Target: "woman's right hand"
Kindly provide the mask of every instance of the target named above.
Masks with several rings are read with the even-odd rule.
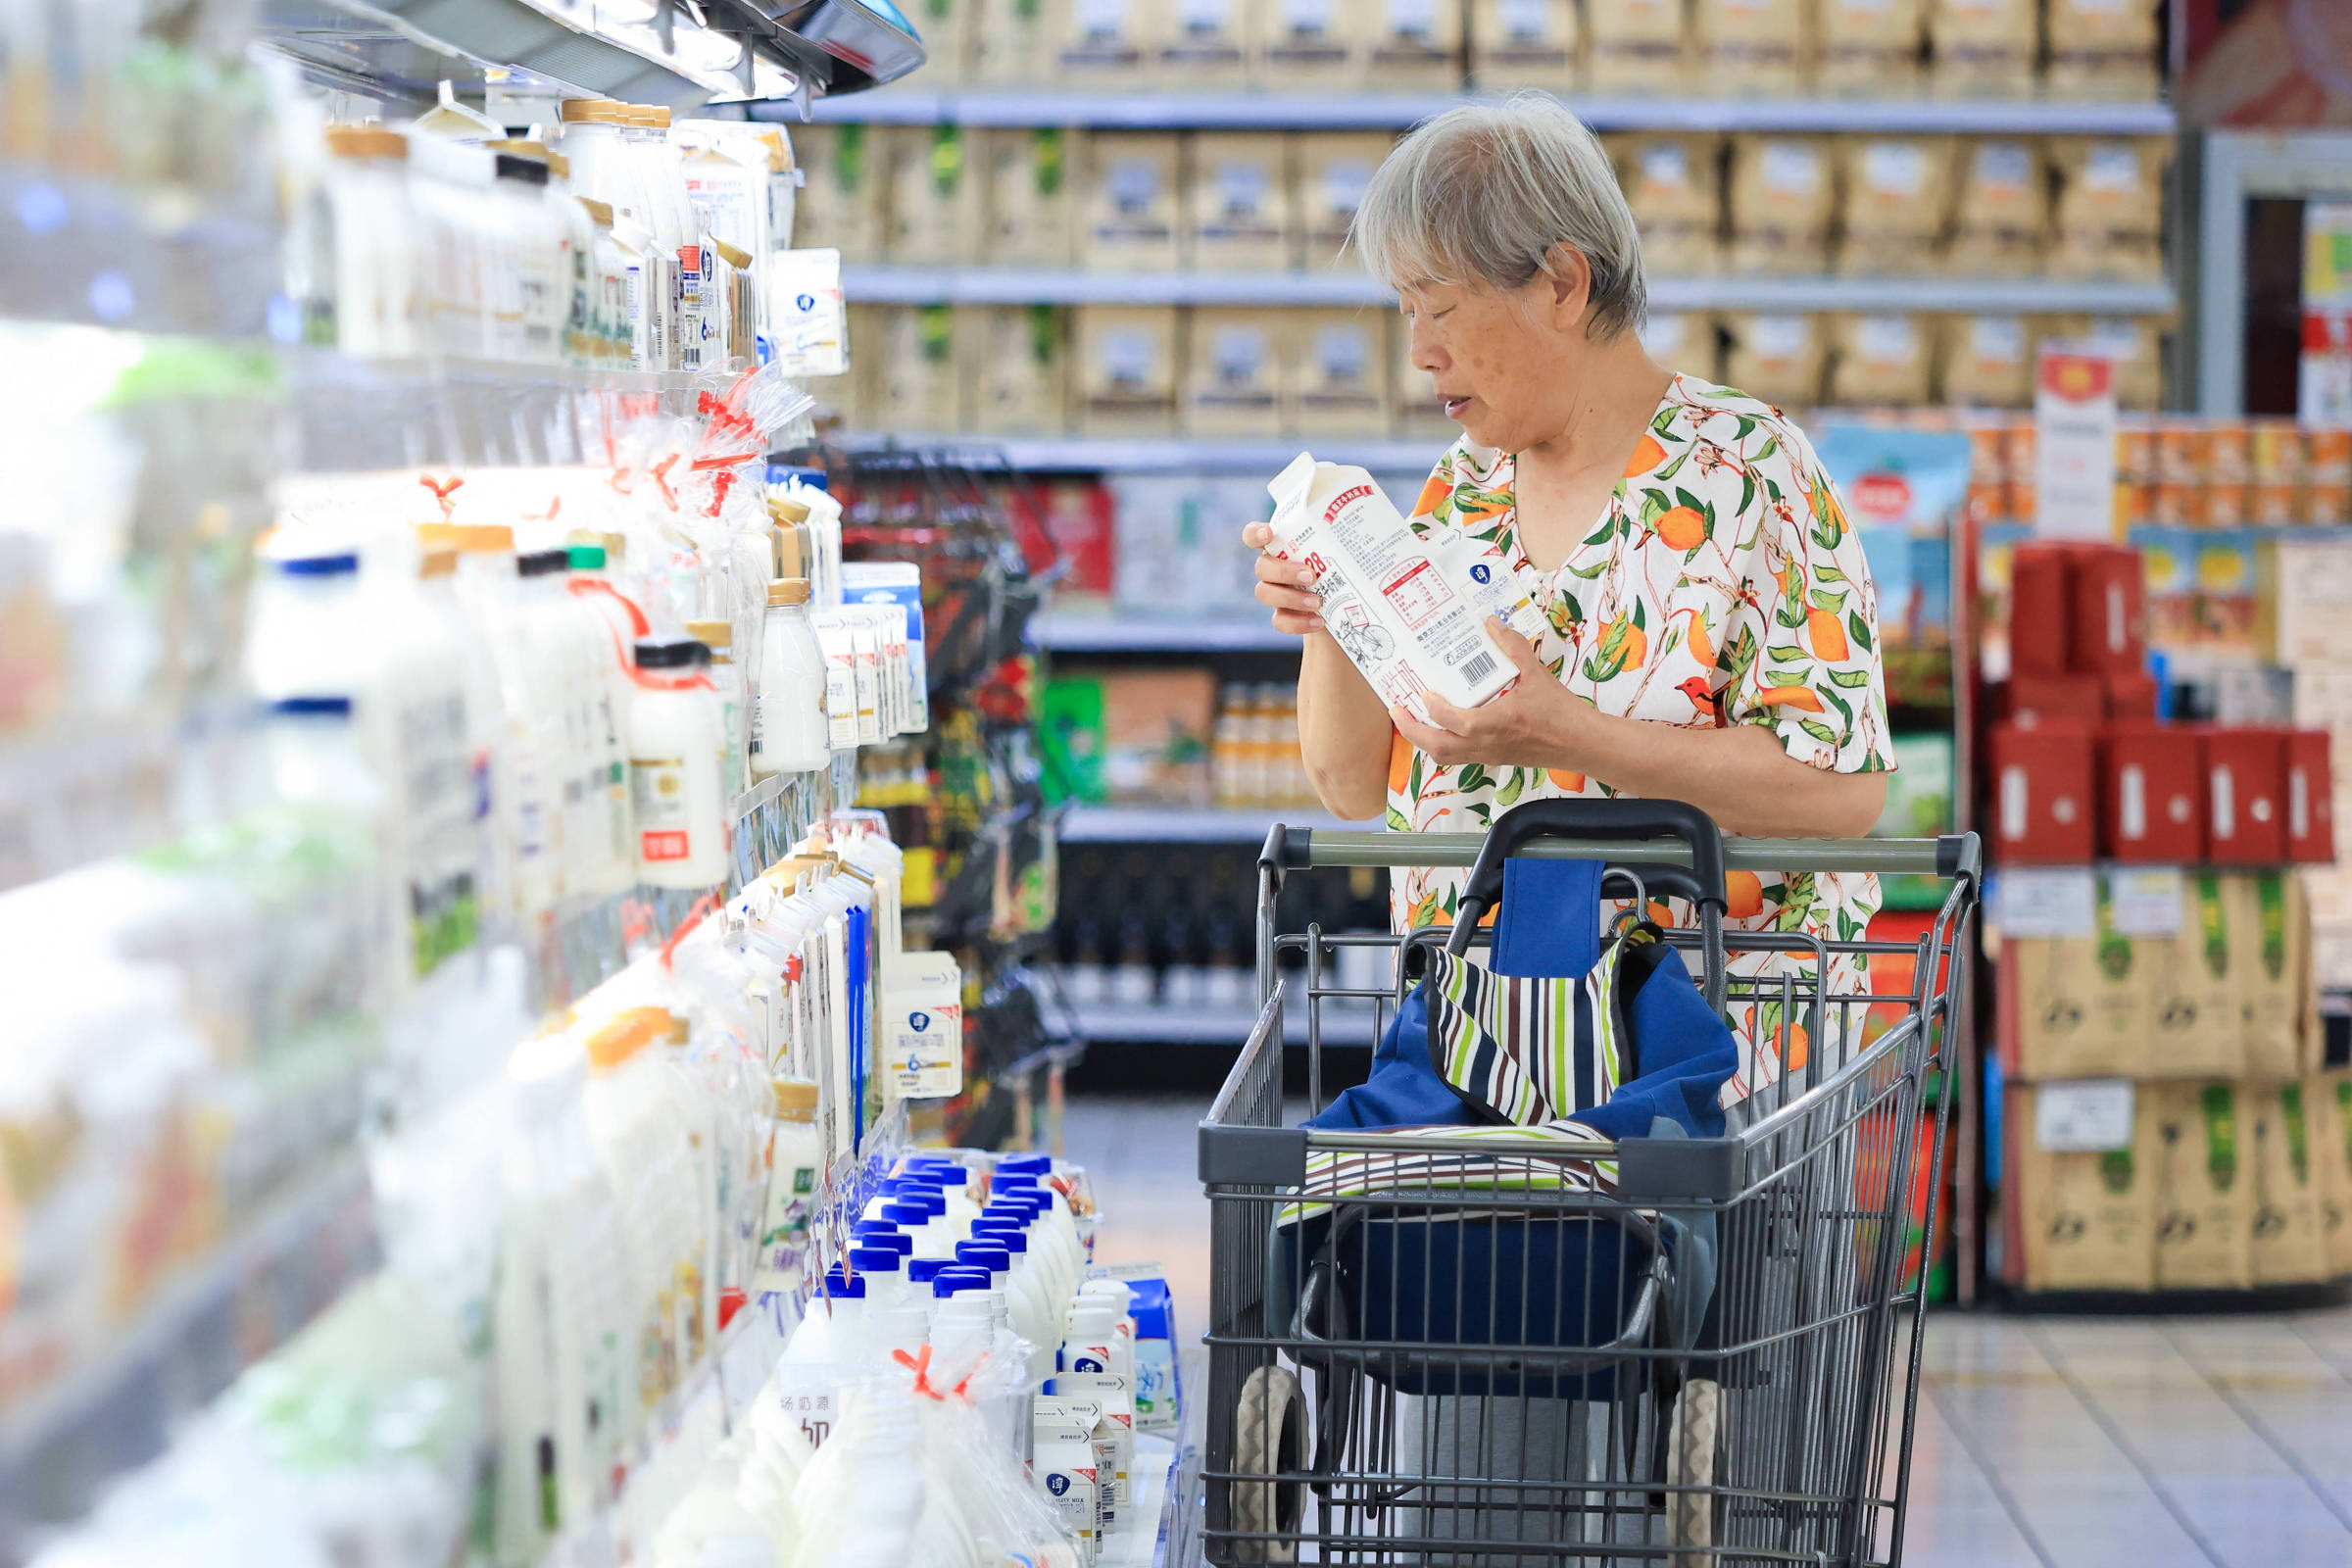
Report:
[[[1269,524],[1254,521],[1244,527],[1242,538],[1246,547],[1259,552],[1253,564],[1257,582],[1255,597],[1272,610],[1272,623],[1278,631],[1302,636],[1323,630],[1320,596],[1310,590],[1316,574],[1308,567],[1265,553],[1273,538]]]

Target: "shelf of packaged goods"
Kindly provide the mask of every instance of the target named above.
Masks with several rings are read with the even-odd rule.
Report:
[[[1466,92],[1323,94],[1240,92],[1084,94],[980,89],[892,91],[814,107],[816,121],[885,124],[957,123],[980,126],[1085,126],[1111,128],[1401,129],[1479,95]],[[2175,113],[2166,103],[2063,101],[2036,99],[1689,98],[1669,96],[1570,95],[1568,103],[1587,123],[1598,130],[1813,131],[2023,134],[2164,135],[2175,129]]]
[[[277,222],[271,209],[224,207],[177,188],[142,189],[103,179],[63,176],[44,171],[0,167],[0,318],[105,327],[151,333],[261,339],[268,331],[279,278]]]
[[[362,1159],[354,1153],[342,1156],[264,1208],[212,1251],[182,1268],[105,1348],[16,1401],[0,1420],[0,1544],[30,1516],[43,1518],[59,1503],[95,1489],[100,1481],[162,1450],[170,1423],[189,1414],[235,1379],[245,1366],[289,1339],[376,1262],[371,1196]]]
[[[1205,1045],[1239,1048],[1247,1039],[1256,1019],[1255,1009],[1157,1003],[1143,1004],[1079,1004],[1074,1008],[1077,1032],[1091,1044]],[[1373,1011],[1369,1005],[1348,1006],[1334,1001],[1324,1004],[1322,1027],[1324,1045],[1370,1048]],[[1304,1009],[1285,1013],[1285,1044],[1301,1045],[1308,1043]]]
[[[881,451],[890,447],[970,453],[974,462],[1000,463],[1016,470],[1107,473],[1233,473],[1271,477],[1310,445],[1321,461],[1360,466],[1376,473],[1426,472],[1450,442],[1442,431],[1420,440],[1342,440],[1294,438],[1270,440],[1211,438],[994,437],[970,433],[913,434],[856,432],[844,443],[854,451]]]
[[[1197,619],[1173,620],[1077,613],[1049,613],[1036,616],[1029,625],[1029,640],[1036,649],[1061,654],[1109,653],[1298,652],[1299,638],[1277,631],[1262,613],[1208,614]]]
[[[1365,824],[1348,824],[1313,807],[1216,808],[1143,805],[1127,806],[1080,805],[1064,817],[1060,837],[1064,843],[1178,843],[1260,845],[1275,824],[1328,831]]]
[[[844,296],[858,304],[1392,307],[1396,296],[1361,272],[1134,272],[877,266],[844,269]],[[1838,275],[1727,275],[1650,278],[1649,304],[1660,311],[1855,312],[1920,311],[1982,314],[2084,314],[2121,316],[2170,313],[2175,294],[2168,282],[2098,279]]]

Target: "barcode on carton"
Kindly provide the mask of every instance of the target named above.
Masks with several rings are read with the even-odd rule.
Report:
[[[1474,685],[1492,674],[1496,667],[1494,656],[1491,653],[1482,652],[1459,666],[1459,673],[1465,681]]]

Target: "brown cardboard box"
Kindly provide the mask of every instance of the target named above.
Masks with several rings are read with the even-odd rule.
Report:
[[[2051,159],[2058,174],[2054,244],[2047,261],[2048,271],[2060,276],[2149,280],[2162,275],[2160,240],[2164,187],[2171,155],[2169,142],[2160,138],[2103,139],[2059,137],[2051,139]]]
[[[1059,435],[1067,429],[1068,326],[1063,311],[1053,305],[984,308],[979,313],[973,417],[977,430],[1002,435]]]
[[[1726,384],[1776,406],[1808,407],[1822,400],[1826,355],[1820,321],[1811,315],[1740,314],[1722,318],[1730,339],[1724,373]]]
[[[1814,74],[1819,87],[1828,94],[1894,98],[1916,91],[1927,0],[1819,0],[1816,23],[1818,39]]]
[[[881,318],[881,352],[876,369],[874,412],[878,428],[898,433],[950,433],[968,427],[962,403],[964,356],[958,354],[958,342],[974,324],[969,309],[933,305],[888,309]]]
[[[853,303],[845,307],[849,369],[844,375],[812,379],[809,385],[821,411],[837,414],[851,430],[869,431],[881,428],[877,404],[878,369],[884,351],[887,319],[897,308]]]
[[[1587,0],[1588,49],[1588,79],[1593,93],[1682,92],[1688,86],[1691,50],[1686,0]]]
[[[2046,0],[2045,24],[2047,44],[2054,54],[2136,53],[2152,60],[2158,45],[2158,6],[2132,3],[2116,4],[2113,0]]]
[[[1955,404],[1991,408],[2025,408],[2032,404],[2036,368],[2035,337],[2025,318],[2013,316],[1973,316],[1945,318],[1941,348],[1944,397]]]
[[[1807,273],[1825,270],[1837,194],[1833,144],[1823,138],[1736,136],[1731,142],[1729,214],[1731,229],[1730,270],[1743,272]]]
[[[1580,26],[1576,0],[1470,0],[1469,66],[1472,82],[1481,89],[1540,88],[1568,93],[1579,85]]]
[[[1109,799],[1159,802],[1206,802],[1207,767],[1216,695],[1215,676],[1206,669],[1109,672],[1102,675],[1104,718],[1103,781]]]
[[[1374,0],[1374,22],[1367,37],[1364,83],[1371,91],[1458,91],[1464,77],[1461,0]]]
[[[2146,1291],[2155,1285],[2155,1179],[2160,1163],[2155,1118],[2142,1091],[2135,1091],[2132,1138],[2121,1149],[2094,1152],[2046,1150],[2037,1138],[2036,1107],[2045,1088],[2011,1084],[2003,1105],[2007,1229],[2018,1262],[2014,1276],[2029,1291],[2108,1290]]]
[[[1953,231],[1944,259],[1946,270],[1957,275],[2028,276],[2039,270],[2050,229],[2050,178],[2037,142],[2011,138],[1962,140],[1957,151],[1952,208]]]
[[[1192,138],[1185,173],[1185,228],[1191,268],[1202,271],[1281,271],[1296,265],[1298,255],[1298,224],[1287,139],[1259,132],[1200,132]]]
[[[2154,1106],[2160,1151],[2157,1188],[2156,1283],[2161,1290],[2246,1289],[2252,1284],[2251,1220],[2254,1204],[2239,1093],[2228,1082],[2142,1084],[2137,1091]]]
[[[1997,978],[2005,1070],[2026,1081],[2145,1076],[2150,1017],[2149,978],[2143,946],[2108,932],[2085,938],[2008,938],[2003,943]]]
[[[1102,271],[1169,272],[1180,268],[1181,192],[1178,138],[1173,133],[1101,132],[1086,138],[1080,163],[1084,172],[1078,198],[1078,264],[1085,270]]]
[[[884,256],[888,130],[857,123],[794,126],[795,154],[806,182],[796,197],[794,238],[800,248],[838,247],[846,264],[874,264]]]
[[[992,266],[1064,270],[1072,265],[1074,160],[1078,138],[1062,127],[1014,127],[986,132],[977,149],[985,164],[987,191],[988,259]]]
[[[2323,1227],[2320,1172],[2316,1167],[2310,1115],[2301,1083],[2242,1087],[2240,1093],[2250,1130],[2257,1208],[2250,1228],[2254,1284],[2267,1285],[2312,1282],[2328,1276],[2327,1242]]]
[[[1941,238],[1954,182],[1954,145],[1948,137],[1875,137],[1840,143],[1843,237],[1838,256],[1840,271],[1864,274],[1899,274],[1930,270]]]
[[[2147,989],[2151,1027],[2149,1049],[2134,1076],[2152,1079],[2237,1077],[2245,1062],[2242,977],[2246,956],[2239,936],[2244,922],[2230,919],[2229,874],[2192,868],[2183,878],[2183,909],[2179,936],[2134,940]]]
[[[961,82],[971,68],[975,28],[979,25],[980,0],[914,0],[904,9],[918,30],[928,50],[923,74],[930,85],[952,85]]]
[[[2303,1081],[2303,1106],[2316,1169],[2325,1263],[2328,1278],[2352,1275],[2352,1074],[2318,1073]]]
[[[1081,307],[1075,312],[1074,415],[1082,434],[1167,437],[1177,433],[1179,317],[1172,307]]]
[[[1154,0],[1069,0],[1065,13],[1067,21],[1055,58],[1055,68],[1062,82],[1091,92],[1140,91],[1152,85],[1172,9]]]
[[[982,197],[987,178],[974,156],[973,134],[954,123],[901,127],[885,132],[888,193],[887,256],[894,265],[948,266],[977,261],[985,231]]]
[[[2303,1049],[2303,978],[2308,968],[2309,913],[2296,871],[2268,869],[2225,875],[2224,884],[2232,952],[2239,959],[2244,1076],[2253,1081],[2276,1082],[2298,1078],[2307,1068]]]
[[[1288,313],[1282,311],[1202,308],[1190,311],[1186,334],[1184,428],[1193,435],[1260,436],[1279,429],[1285,396],[1284,371],[1292,361]]]
[[[1390,363],[1385,313],[1369,309],[1292,310],[1291,370],[1283,379],[1288,403],[1283,428],[1303,436],[1336,436],[1358,440],[1379,438],[1390,427]]]
[[[1935,52],[1930,85],[1940,94],[1999,97],[2025,96],[2034,90],[2034,66],[2038,43],[2037,0],[1933,0],[1928,25]]]
[[[1721,139],[1713,136],[1647,135],[1610,139],[1608,144],[1619,179],[1640,228],[1644,266],[1658,276],[1713,273],[1722,268]]]
[[[1724,94],[1793,95],[1809,74],[1813,45],[1813,7],[1805,0],[1692,0],[1692,28],[1700,47],[1700,90]]]
[[[1274,90],[1342,91],[1361,86],[1372,31],[1380,25],[1376,0],[1297,0],[1277,6],[1261,1],[1258,74],[1265,85]]]
[[[1903,315],[1840,315],[1829,317],[1827,323],[1833,357],[1830,401],[1840,406],[1885,405],[1912,408],[1929,401],[1933,380],[1936,333],[1934,317]]]
[[[1254,78],[1260,58],[1256,35],[1261,9],[1250,0],[1189,0],[1177,8],[1158,44],[1157,85],[1164,90],[1198,88],[1230,91]]]
[[[970,80],[991,85],[1032,87],[1051,84],[1056,79],[1059,51],[1070,24],[1071,0],[978,0],[978,15],[972,27],[972,46],[967,74]]]
[[[1337,260],[1372,173],[1387,157],[1395,142],[1388,134],[1378,132],[1304,133],[1296,138],[1294,161],[1298,185],[1298,209],[1305,268],[1310,271],[1330,267]]]

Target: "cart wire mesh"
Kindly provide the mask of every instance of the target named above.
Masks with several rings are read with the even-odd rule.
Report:
[[[1204,1540],[1209,1562],[1515,1565],[1607,1562],[1899,1564],[1928,1261],[1911,1237],[1933,1235],[1955,1074],[1947,1068],[1979,865],[1974,836],[1928,841],[1726,841],[1729,867],[1931,873],[1950,879],[1949,892],[1918,942],[1826,942],[1800,934],[1726,932],[1724,957],[1777,954],[1764,977],[1730,975],[1726,1012],[1770,1036],[1788,1069],[1732,1110],[1726,1138],[1567,1142],[1506,1127],[1460,1135],[1310,1131],[1285,1123],[1285,1017],[1304,1011],[1310,1110],[1324,1108],[1323,1045],[1374,1041],[1408,991],[1406,951],[1446,936],[1277,930],[1276,902],[1287,874],[1343,865],[1470,864],[1480,836],[1313,833],[1275,829],[1261,862],[1258,918],[1262,1010],[1200,1129],[1200,1173],[1211,1203],[1212,1267]],[[1677,847],[1632,841],[1527,847],[1608,861],[1603,893],[1648,903],[1649,880],[1672,884]],[[1863,989],[1830,989],[1834,955],[1866,956]],[[1353,949],[1390,950],[1396,967],[1378,976]]]

